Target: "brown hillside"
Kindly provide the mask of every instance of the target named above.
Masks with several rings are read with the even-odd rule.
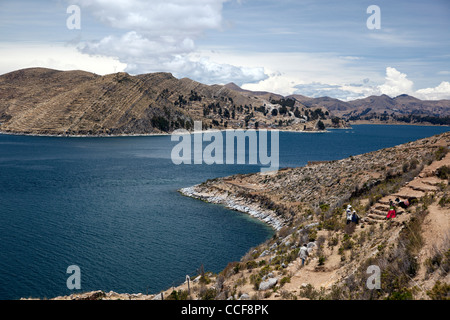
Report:
[[[299,130],[307,129],[315,131],[318,118],[304,123],[305,110],[293,114],[297,105],[275,115],[271,113],[273,109],[281,110],[281,105],[268,101],[265,96],[252,95],[217,85],[208,86],[186,78],[178,79],[167,73],[157,73],[132,76],[126,73],[119,73],[102,76],[80,71],[61,71],[39,68],[31,68],[17,71],[0,76],[0,132],[13,133],[63,135],[104,135],[169,133],[177,129],[191,130],[195,120],[202,121],[204,128],[224,129],[229,128],[273,128]],[[330,117],[324,116],[322,120],[331,123]]]

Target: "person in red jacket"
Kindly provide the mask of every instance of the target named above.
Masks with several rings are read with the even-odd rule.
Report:
[[[396,212],[394,202],[393,204],[392,200],[389,200],[390,206],[388,213],[386,217],[388,219],[397,217],[396,216]]]

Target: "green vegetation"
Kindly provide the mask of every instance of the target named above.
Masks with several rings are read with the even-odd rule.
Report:
[[[442,166],[436,170],[436,175],[441,179],[449,179],[450,177],[450,167],[448,166]]]
[[[438,161],[443,159],[449,151],[449,149],[445,147],[442,146],[441,145],[435,153],[435,157]],[[448,169],[447,167],[447,171],[448,173]]]
[[[317,126],[318,130],[322,130],[321,131],[325,130],[325,126],[324,124],[320,119],[317,124]]]
[[[179,290],[177,291],[173,290],[170,295],[165,299],[168,300],[188,300],[189,294],[188,296],[188,291],[184,290]]]
[[[437,281],[431,290],[427,291],[427,295],[432,299],[435,300],[450,300],[450,284],[444,283],[439,282],[441,281]]]
[[[153,118],[151,120],[152,126],[162,131],[167,132],[170,130],[170,124],[168,120],[164,117],[160,116],[153,116]]]

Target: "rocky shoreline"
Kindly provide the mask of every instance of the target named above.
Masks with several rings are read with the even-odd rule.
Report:
[[[32,133],[22,132],[0,131],[0,134],[6,135],[23,136],[43,137],[72,138],[104,138],[127,137],[141,137],[164,136],[171,136],[175,132],[161,133],[119,134],[86,134],[82,135],[78,134],[44,133]],[[324,133],[329,132],[328,129],[352,129],[351,127],[337,128],[330,127],[325,130],[304,130],[282,129],[266,129],[267,131],[278,130],[279,132],[308,133]],[[248,128],[250,129],[211,129],[201,131],[203,132],[225,132],[231,130],[240,131],[253,130],[257,129]],[[188,134],[192,134],[197,133],[197,131],[189,131]],[[181,133],[177,133],[178,136]]]
[[[277,231],[281,229],[287,222],[278,216],[274,211],[262,208],[258,203],[251,203],[242,198],[239,197],[232,194],[217,192],[204,188],[200,185],[196,185],[194,186],[180,189],[179,192],[184,195],[210,203],[223,205],[228,208],[237,211],[248,214],[253,217],[267,224]]]

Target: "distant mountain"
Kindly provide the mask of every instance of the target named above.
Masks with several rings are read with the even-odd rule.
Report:
[[[269,101],[274,100],[278,100],[284,98],[282,95],[276,94],[270,92],[264,91],[252,91],[243,89],[234,83],[230,83],[225,85],[225,87],[231,90],[239,92],[244,95],[251,97],[249,96],[257,97],[265,99]]]

